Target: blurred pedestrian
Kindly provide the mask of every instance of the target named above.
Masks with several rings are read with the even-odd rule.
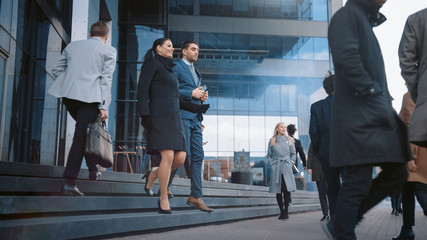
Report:
[[[293,139],[297,155],[295,163],[296,168],[298,169],[299,160],[298,158],[298,154],[299,156],[303,165],[304,171],[306,168],[306,156],[304,152],[304,150],[300,141],[300,140],[295,138],[294,136],[297,130],[297,129],[294,124],[289,124],[287,127],[287,131],[289,136]],[[291,193],[289,193],[289,205],[292,206],[292,202]]]
[[[409,171],[408,181],[404,185],[402,191],[403,221],[403,225],[400,233],[398,237],[393,238],[393,240],[397,240],[414,239],[415,237],[412,228],[415,224],[415,196],[423,209],[426,216],[427,216],[427,148],[417,146],[411,143],[411,150],[413,159],[406,164]],[[408,91],[403,97],[402,103],[402,107],[399,114],[404,123],[408,126],[411,118],[411,115],[415,107],[415,105]]]
[[[313,151],[312,145],[310,144],[308,155],[307,166],[307,170],[309,175],[312,175],[312,181],[316,182],[317,189],[318,191],[321,208],[323,215],[323,216],[320,221],[329,221],[328,205],[327,196],[327,185],[326,178],[323,173],[322,166],[320,162],[314,154]]]
[[[385,73],[384,63],[381,50],[372,28],[382,23],[387,19],[378,11],[387,0],[349,0],[344,7],[337,11],[333,17],[329,26],[328,37],[336,75],[334,100],[332,106],[332,112],[330,154],[330,167],[346,167],[341,189],[338,196],[335,215],[328,224],[321,224],[329,238],[344,239],[356,239],[355,226],[362,218],[365,213],[390,194],[397,189],[401,188],[408,175],[405,164],[409,159],[409,150],[407,142],[407,130],[392,106]],[[381,171],[376,178],[372,179],[372,174],[374,166],[381,166]]]
[[[269,193],[276,193],[276,198],[280,211],[279,219],[284,220],[288,219],[288,209],[289,193],[296,190],[295,178],[292,171],[292,167],[295,163],[296,159],[296,153],[294,143],[291,137],[287,133],[286,126],[283,122],[279,122],[275,127],[273,135],[268,144],[267,160],[271,168],[271,175]]]
[[[401,74],[407,84],[412,99],[416,105],[410,120],[409,131],[409,138],[410,142],[419,146],[427,147],[427,63],[427,23],[427,8],[413,14],[408,17],[401,39],[398,52],[400,62]]]
[[[329,70],[323,81],[323,88],[328,95],[326,98],[312,104],[310,111],[310,123],[309,132],[313,149],[313,154],[320,162],[327,184],[327,195],[329,206],[330,217],[335,215],[336,204],[338,195],[341,188],[341,179],[344,173],[343,168],[330,166],[330,138],[331,120],[332,114],[331,110],[334,97],[335,74],[334,76]]]

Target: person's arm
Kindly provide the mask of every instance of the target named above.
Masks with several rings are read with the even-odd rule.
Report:
[[[271,145],[271,139],[268,144],[267,157],[266,155],[269,165],[271,166],[273,163],[273,149]]]
[[[115,69],[116,63],[116,55],[117,53],[115,48],[111,47],[111,50],[107,56],[105,57],[101,74],[100,85],[101,83],[101,92],[102,102],[99,104],[98,109],[103,110],[108,113],[109,106],[111,101],[111,90],[113,74]],[[101,112],[101,118],[106,118],[106,117],[102,111]]]
[[[150,98],[149,89],[155,73],[155,60],[153,59],[147,59],[142,66],[138,84],[137,98],[138,102],[138,113],[141,117],[146,116],[150,116],[149,100]]]
[[[328,33],[329,46],[330,46],[334,64],[335,70],[344,74],[340,76],[340,81],[345,81],[347,85],[353,89],[355,95],[378,95],[383,94],[383,90],[381,90],[376,82],[372,79],[370,75],[364,67],[366,63],[362,62],[359,48],[361,43],[359,42],[360,36],[360,19],[356,12],[347,8],[343,8],[334,15],[331,22]]]
[[[412,98],[416,103],[418,91],[418,84],[419,58],[417,48],[417,41],[415,33],[413,24],[410,17],[409,17],[405,25],[404,29],[399,46],[398,52],[401,71],[401,75],[407,84],[410,93]]]
[[[64,49],[63,53],[61,55],[55,64],[51,71],[52,77],[53,75],[53,80],[56,80],[60,75],[64,73],[67,67],[67,54],[66,50],[68,49]]]
[[[296,161],[296,155],[295,144],[292,143],[290,146],[290,158],[291,162],[295,165]]]
[[[317,118],[316,113],[313,107],[314,105],[314,103],[311,107],[310,111],[311,115],[310,116],[309,133],[313,150],[313,155],[317,155],[320,148],[320,136],[319,131]]]
[[[196,104],[186,100],[184,100],[180,97],[179,96],[180,109],[181,109],[194,113],[206,113],[210,106],[210,104]]]
[[[307,166],[307,171],[310,176],[312,173],[312,161],[314,156],[313,153],[313,149],[312,144],[310,144],[308,153]]]
[[[306,156],[305,154],[301,143],[300,140],[295,140],[295,145],[296,151],[297,151],[300,158],[303,164],[303,167],[306,168]]]

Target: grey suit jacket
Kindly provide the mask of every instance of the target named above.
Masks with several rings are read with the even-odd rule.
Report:
[[[99,38],[94,37],[86,40],[76,41],[67,45],[51,72],[55,80],[48,92],[54,96],[59,98],[64,97],[90,103],[99,103],[99,109],[108,110],[111,99],[111,95],[112,75],[115,69],[116,61],[116,49],[106,44]]]

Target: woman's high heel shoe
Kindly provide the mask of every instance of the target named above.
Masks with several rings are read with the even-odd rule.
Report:
[[[402,226],[401,232],[400,233],[398,237],[395,237],[391,240],[414,240],[415,238],[414,233],[412,229],[412,227]]]
[[[160,200],[158,200],[157,204],[158,202],[158,213],[161,214],[172,214],[172,213],[171,209],[165,210],[160,207]]]
[[[153,190],[152,192],[151,188],[147,188],[147,184],[149,183],[149,179],[151,172],[152,171],[148,171],[142,178],[142,179],[146,179],[146,180],[145,184],[144,189],[147,194],[147,195],[152,196],[154,195]]]

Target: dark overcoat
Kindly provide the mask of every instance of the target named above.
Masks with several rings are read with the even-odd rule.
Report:
[[[333,93],[326,98],[312,104],[310,110],[310,122],[309,131],[311,142],[313,149],[313,153],[323,165],[329,165],[330,138],[331,118],[331,110],[333,99]]]
[[[149,116],[151,120],[151,127],[147,131],[147,150],[150,154],[155,150],[167,150],[186,151],[186,142],[181,117],[178,87],[178,81],[174,75],[172,69],[174,65],[172,60],[155,54],[155,57],[145,61],[142,67],[138,85],[138,91],[137,95],[138,103],[138,110],[140,117]]]
[[[416,104],[415,110],[413,112],[411,119],[409,130],[409,138],[411,142],[421,146],[427,147],[427,43],[427,8],[417,12],[408,17],[399,47],[399,57],[401,70],[401,74],[408,86],[411,96]]]
[[[330,167],[339,167],[366,164],[376,164],[388,162],[403,163],[409,159],[409,153],[406,128],[393,108],[387,85],[383,59],[379,44],[372,28],[385,21],[385,17],[379,12],[379,8],[373,0],[349,0],[345,7],[341,8],[332,18],[328,33],[328,37],[336,73],[334,100],[332,104],[332,114],[330,146]]]
[[[307,169],[311,169],[312,171],[312,181],[321,181],[326,178],[325,177],[323,171],[322,166],[320,162],[316,156],[314,154],[312,144],[310,144],[309,150],[308,152]]]

